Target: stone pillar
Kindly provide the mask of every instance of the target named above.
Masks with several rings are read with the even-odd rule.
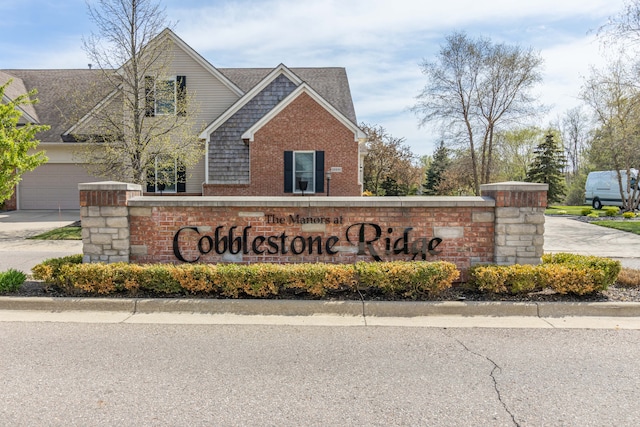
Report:
[[[108,263],[121,262],[129,262],[130,246],[129,216],[127,202],[130,198],[142,195],[142,189],[140,185],[108,181],[110,182],[83,183],[78,185],[80,193],[80,213],[82,229],[83,247],[83,262],[104,262]]]
[[[547,198],[548,184],[513,182],[500,183],[481,185],[481,196],[495,199],[495,240],[494,263],[501,265],[524,264],[539,264],[543,255],[544,235],[544,211],[547,205]]]

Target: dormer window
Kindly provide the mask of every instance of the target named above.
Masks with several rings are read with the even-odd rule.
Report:
[[[186,88],[186,76],[178,76],[168,79],[157,79],[151,76],[145,76],[145,100],[146,116],[150,117],[154,116],[179,114],[177,115],[185,115],[186,108],[185,104]]]

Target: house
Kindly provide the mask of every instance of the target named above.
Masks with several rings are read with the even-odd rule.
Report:
[[[168,37],[171,41],[170,81],[166,82],[172,93],[178,94],[185,88],[199,106],[193,129],[206,144],[206,152],[198,163],[183,171],[177,163],[169,172],[173,179],[169,184],[157,185],[153,178],[161,171],[148,171],[146,193],[168,196],[173,195],[295,196],[300,194],[318,196],[359,196],[362,190],[363,132],[358,128],[345,68],[289,68],[282,64],[274,68],[215,68],[168,28],[157,37]],[[74,137],[81,131],[87,116],[70,119],[74,116],[71,93],[96,93],[95,109],[118,97],[116,93],[101,80],[101,70],[0,70],[0,84],[13,78],[10,95],[37,89],[39,103],[25,108],[23,118],[31,122],[51,126],[50,130],[37,135],[50,162],[24,174],[12,202],[17,209],[79,209],[78,183],[105,180],[88,174],[75,153],[81,141]],[[172,103],[163,102],[157,91],[152,93],[150,114],[177,114]]]

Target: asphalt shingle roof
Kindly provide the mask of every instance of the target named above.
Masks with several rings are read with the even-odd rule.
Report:
[[[39,102],[34,105],[40,124],[46,124],[51,127],[48,131],[40,133],[37,137],[43,142],[62,142],[61,134],[72,126],[80,113],[77,111],[76,94],[87,93],[95,93],[97,87],[99,96],[106,96],[109,92],[109,88],[105,84],[100,85],[102,73],[98,70],[80,69],[47,69],[45,70],[0,70],[4,73],[22,80],[27,91],[36,88],[38,92],[36,96]],[[101,99],[94,99],[96,105]]]
[[[354,123],[357,124],[355,112],[351,96],[346,70],[340,67],[325,67],[321,68],[288,68],[302,80],[308,84],[321,96]],[[238,86],[242,91],[247,92],[257,84],[273,70],[272,68],[216,68],[221,72]]]
[[[38,119],[40,124],[48,124],[51,129],[38,135],[41,142],[63,142],[61,135],[71,127],[81,117],[75,100],[80,94],[98,93],[92,106],[108,95],[111,89],[105,84],[100,70],[79,69],[9,70],[0,70],[0,85],[13,76],[15,85],[11,86],[15,96],[19,90],[23,93],[35,88],[38,92],[37,97],[39,101],[34,107],[32,116]],[[321,96],[354,123],[357,123],[345,68],[337,67],[325,68],[289,68],[292,72],[314,89]],[[246,93],[271,72],[273,68],[216,68]]]

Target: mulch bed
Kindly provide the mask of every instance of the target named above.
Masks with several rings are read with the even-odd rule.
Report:
[[[468,290],[461,286],[455,286],[432,298],[424,299],[426,301],[500,301],[523,302],[640,302],[640,287],[624,287],[613,284],[608,290],[585,296],[558,294],[550,290],[525,294],[511,295],[484,293]],[[6,296],[39,297],[67,297],[72,296],[62,292],[46,288],[42,282],[30,280],[25,282],[18,292],[0,294]],[[205,295],[163,295],[144,293],[139,293],[135,295],[125,294],[113,294],[105,296],[87,295],[72,295],[76,297],[140,298],[218,298]],[[324,300],[360,300],[381,301],[390,299],[378,295],[365,292],[359,293],[336,293],[328,295]],[[302,299],[307,300],[312,299],[305,295],[298,295],[290,294],[276,299]]]

